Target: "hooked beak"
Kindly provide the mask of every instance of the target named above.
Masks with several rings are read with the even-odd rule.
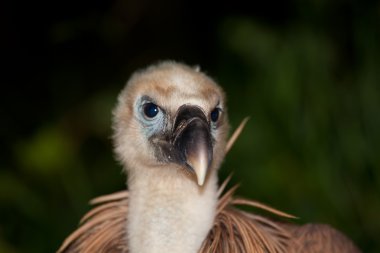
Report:
[[[183,105],[178,110],[174,125],[172,144],[177,153],[179,158],[179,162],[186,165],[186,167],[196,175],[198,185],[201,186],[204,184],[213,156],[212,141],[209,124],[205,115],[199,107],[188,105]]]

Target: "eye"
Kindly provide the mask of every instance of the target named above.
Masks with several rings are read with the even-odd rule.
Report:
[[[220,114],[220,110],[219,108],[215,108],[211,113],[211,121],[213,122],[217,122],[219,118]]]
[[[143,111],[146,117],[149,118],[154,118],[159,112],[159,108],[156,104],[149,102],[151,103],[146,103],[143,107]]]

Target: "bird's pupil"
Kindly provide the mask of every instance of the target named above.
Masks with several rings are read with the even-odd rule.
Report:
[[[148,103],[144,105],[144,113],[147,117],[152,118],[156,116],[158,114],[159,110],[158,106],[156,104],[152,103]]]
[[[215,122],[218,120],[219,116],[219,110],[220,109],[216,108],[211,112],[211,119],[214,123]]]

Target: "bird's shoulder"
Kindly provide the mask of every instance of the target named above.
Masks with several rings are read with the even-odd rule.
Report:
[[[349,239],[343,234],[331,226],[326,224],[309,223],[301,226],[290,225],[288,229],[294,239],[291,247],[294,248],[294,252],[308,252],[312,253],[316,252],[335,253],[341,252],[352,253],[357,253],[361,252],[353,243],[350,239]]]

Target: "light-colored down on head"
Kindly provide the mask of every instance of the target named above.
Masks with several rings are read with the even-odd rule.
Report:
[[[217,171],[224,157],[228,124],[223,91],[213,80],[200,71],[176,62],[163,62],[133,74],[118,98],[118,104],[114,112],[114,137],[116,153],[128,175],[129,201],[129,210],[127,220],[127,237],[130,253],[156,252],[197,252],[213,225],[217,203]]]

